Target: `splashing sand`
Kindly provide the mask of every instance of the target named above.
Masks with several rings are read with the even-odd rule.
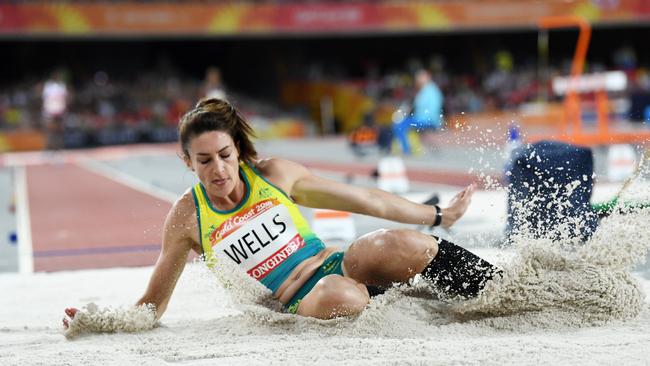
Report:
[[[156,325],[155,314],[151,305],[143,305],[136,307],[104,308],[100,308],[94,303],[89,303],[77,312],[74,318],[70,321],[69,326],[64,332],[65,336],[70,339],[83,334],[94,333],[135,332],[139,332],[152,329]]]
[[[502,280],[491,283],[479,298],[456,305],[453,310],[464,316],[480,316],[484,317],[509,315],[528,316],[532,326],[572,327],[599,324],[612,320],[633,318],[639,314],[644,307],[645,295],[637,281],[630,274],[632,267],[645,259],[650,241],[638,231],[650,217],[650,210],[641,210],[625,215],[617,215],[605,220],[590,242],[572,252],[560,247],[557,242],[545,240],[532,241],[517,248],[518,253],[514,260],[505,266],[505,274]],[[490,322],[496,326],[517,327],[517,323],[505,324],[513,320],[502,319]]]

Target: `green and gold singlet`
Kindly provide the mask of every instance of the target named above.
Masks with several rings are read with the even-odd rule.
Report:
[[[202,184],[196,184],[192,191],[196,206],[199,225],[200,243],[206,258],[229,258],[252,277],[259,281],[274,293],[296,266],[306,259],[315,255],[325,248],[324,244],[311,230],[308,223],[292,200],[280,189],[269,182],[251,166],[242,162],[239,167],[240,176],[246,187],[245,197],[233,210],[220,211],[212,205]]]

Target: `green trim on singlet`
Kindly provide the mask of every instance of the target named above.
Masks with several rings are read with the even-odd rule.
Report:
[[[241,167],[239,167],[239,174],[242,176],[245,183],[245,188],[246,192],[244,197],[240,203],[237,206],[230,210],[224,211],[219,210],[214,207],[202,183],[198,183],[201,189],[209,208],[214,212],[218,214],[229,214],[235,212],[244,206],[247,202],[251,194],[251,189],[250,184],[246,175],[243,171]]]
[[[199,202],[194,189],[192,189],[192,194],[195,205],[196,210],[199,235],[199,245],[201,249],[203,256],[205,256],[205,251],[203,247],[203,245],[201,245],[202,238],[201,219]]]
[[[337,274],[343,277],[342,264],[344,257],[344,252],[335,252],[325,259],[323,263],[315,273],[305,282],[294,296],[284,305],[284,309],[289,313],[296,314],[300,303],[305,296],[310,292],[319,280],[329,275]]]

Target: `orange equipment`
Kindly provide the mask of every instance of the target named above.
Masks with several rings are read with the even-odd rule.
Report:
[[[532,135],[527,138],[530,142],[538,141],[544,139],[551,139],[584,145],[596,145],[600,144],[650,142],[650,131],[635,131],[623,132],[610,129],[608,116],[609,110],[609,100],[604,85],[595,91],[597,127],[595,132],[585,132],[582,127],[582,121],[579,91],[574,87],[568,87],[565,97],[563,118],[556,133],[543,135]],[[579,34],[571,69],[570,84],[577,85],[584,68],[584,64],[591,36],[591,27],[587,20],[578,16],[554,16],[541,18],[538,22],[539,29],[549,29],[575,27],[579,27]]]

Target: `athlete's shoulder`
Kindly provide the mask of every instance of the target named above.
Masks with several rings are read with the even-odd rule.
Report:
[[[192,189],[189,189],[175,201],[170,210],[165,221],[163,232],[164,238],[163,242],[174,243],[186,243],[196,251],[200,251],[198,248],[199,237],[197,228],[198,222]]]
[[[291,195],[292,190],[295,182],[311,173],[302,165],[296,162],[284,159],[276,158],[267,158],[267,159],[256,161],[255,166],[262,176],[277,187],[281,188],[286,194]]]
[[[196,207],[195,202],[192,191],[192,188],[190,188],[177,199],[172,206],[168,215],[168,221],[169,221],[176,225],[188,223],[192,222],[196,220]]]
[[[253,163],[255,168],[265,176],[293,176],[305,174],[309,172],[308,169],[301,164],[290,160],[278,158],[265,158],[267,159],[258,160]]]

